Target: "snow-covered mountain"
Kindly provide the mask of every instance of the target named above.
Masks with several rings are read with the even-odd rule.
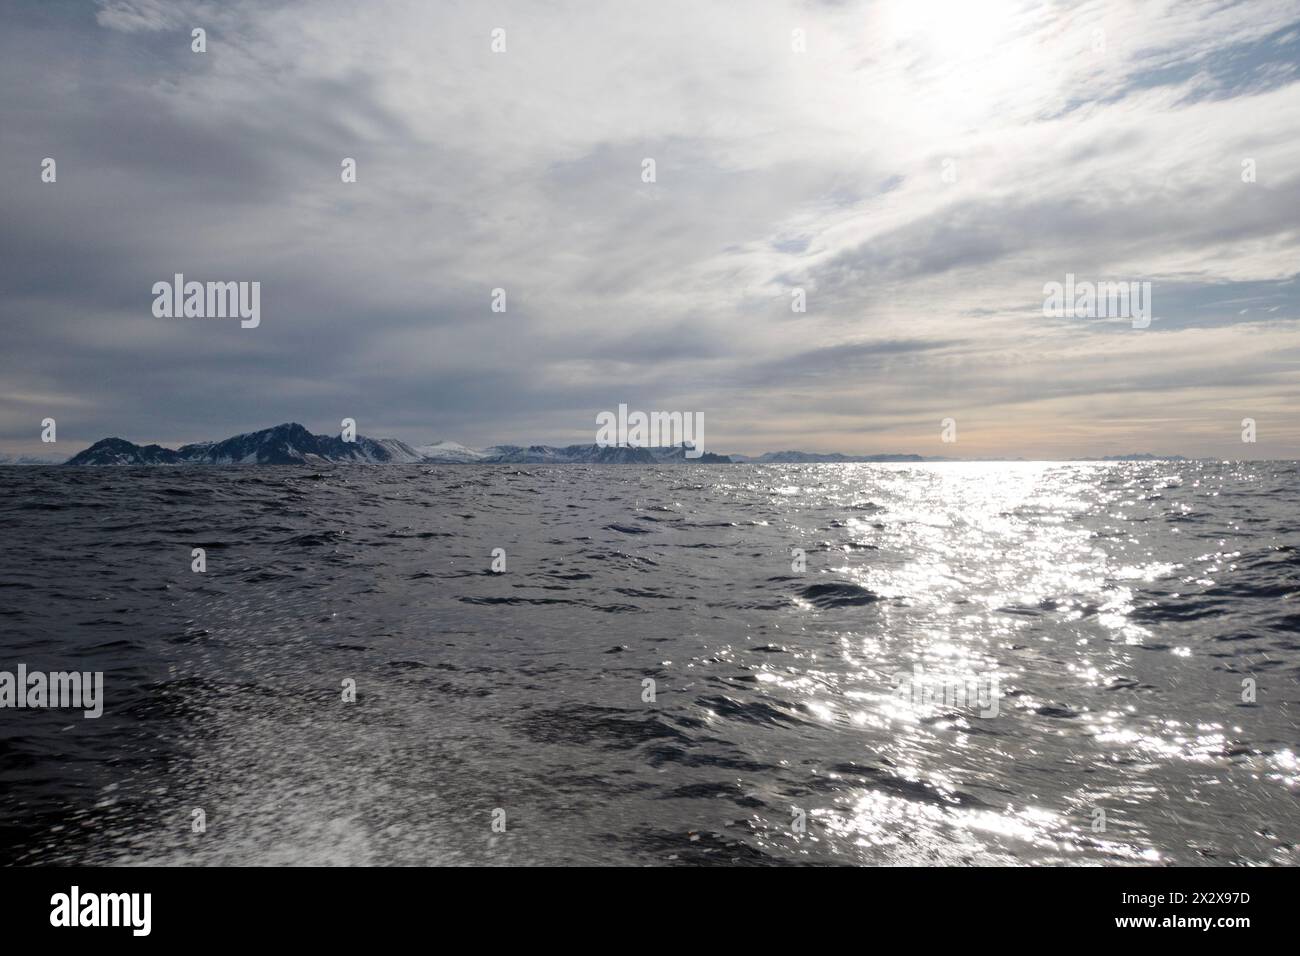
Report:
[[[480,461],[489,456],[488,452],[474,449],[453,441],[440,441],[429,444],[414,446],[414,450],[423,457],[426,462],[437,463],[466,463]]]
[[[298,423],[287,423],[272,428],[232,437],[222,441],[188,444],[174,450],[154,444],[141,446],[119,438],[104,439],[68,460],[67,464],[77,466],[146,465],[299,464],[330,461],[347,461],[369,463],[418,463],[425,458],[405,443],[392,439],[373,439],[358,435],[353,442],[346,442],[339,436],[314,435]]]
[[[67,461],[72,466],[168,465],[307,464],[314,462],[540,464],[585,463],[601,464],[728,463],[726,456],[706,454],[696,459],[686,459],[684,447],[652,448],[624,447],[581,444],[560,447],[543,445],[501,445],[479,450],[454,442],[442,441],[415,447],[394,439],[374,439],[359,435],[350,443],[338,436],[314,435],[298,423],[289,423],[216,442],[191,443],[174,450],[157,444],[141,445],[119,438],[105,438]]]
[[[63,463],[66,456],[41,456],[21,455],[17,456],[0,453],[0,465],[51,465]]]
[[[559,447],[543,445],[519,446],[508,445],[494,446],[486,450],[489,454],[485,460],[498,463],[555,464],[562,463],[637,464],[652,464],[656,462],[649,449],[613,446],[602,447],[593,443]]]
[[[454,464],[726,464],[918,462],[955,460],[910,454],[849,455],[791,450],[765,453],[759,456],[704,454],[697,458],[688,458],[686,445],[659,447],[602,446],[595,444],[551,445],[496,445],[478,449],[451,440],[413,446],[394,439],[376,439],[358,435],[351,443],[338,436],[315,435],[298,423],[288,423],[215,442],[191,443],[174,450],[157,444],[141,445],[119,438],[105,438],[64,462],[76,466],[280,464],[306,464],[322,462]],[[0,465],[33,464],[59,464],[59,459],[45,459],[32,456],[17,457],[0,454]],[[1186,460],[1176,456],[1137,455],[1111,456],[1100,460],[1116,461]]]
[[[756,457],[706,453],[696,458],[687,457],[686,445],[657,447],[603,446],[592,443],[561,446],[542,445],[496,445],[479,449],[448,440],[413,446],[394,439],[376,439],[358,435],[351,443],[338,436],[314,435],[298,423],[288,423],[215,442],[192,443],[173,449],[155,444],[141,445],[119,438],[105,438],[66,462],[76,466],[149,465],[304,464],[322,462],[461,464],[685,464],[856,462],[915,462],[931,460],[915,454],[892,454],[863,456],[795,451],[770,452]]]
[[[675,463],[715,464],[722,463],[732,463],[733,459],[729,456],[705,452],[694,458],[688,457],[687,451],[694,447],[683,444],[678,446],[656,447],[649,449],[657,462],[664,464]]]
[[[659,464],[682,463],[709,464],[730,463],[730,458],[705,452],[697,458],[686,458],[684,446],[651,447],[603,446],[593,443],[562,446],[535,445],[527,446],[505,445],[492,446],[484,450],[485,457],[481,460],[486,463],[554,464],[567,463],[617,464]]]
[[[183,463],[180,452],[155,444],[141,446],[119,438],[108,438],[100,441],[69,459],[67,465],[92,465],[101,466],[124,465],[166,465]]]

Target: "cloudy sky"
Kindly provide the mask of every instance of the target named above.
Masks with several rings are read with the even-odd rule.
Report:
[[[327,433],[351,416],[362,433],[422,442],[594,441],[596,412],[617,408],[703,412],[710,451],[790,449],[1066,458],[1137,451],[1260,458],[1300,456],[1300,3],[1179,1],[1134,3],[907,0],[896,2],[335,2],[66,1],[5,4],[0,49],[0,453],[41,453],[40,420],[55,417],[63,455],[108,435],[173,445],[294,421]],[[154,318],[152,284],[180,272],[189,279],[261,282],[261,322]],[[1155,318],[1142,330],[1126,319],[1045,316],[1043,286],[1070,273],[1082,281],[1150,281]],[[957,446],[939,442],[945,417],[957,420]],[[1257,420],[1258,444],[1240,442],[1244,417]],[[192,52],[192,28],[206,29],[207,53]],[[357,183],[342,182],[343,158],[356,158]],[[43,158],[56,159],[57,182],[41,182]],[[506,289],[507,312],[492,312],[492,289]],[[806,312],[792,310],[793,290],[805,289]],[[644,159],[655,160],[655,182],[643,182]]]

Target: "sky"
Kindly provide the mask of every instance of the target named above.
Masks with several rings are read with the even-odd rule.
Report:
[[[352,417],[360,433],[417,443],[594,442],[597,413],[619,407],[703,414],[707,451],[754,453],[780,449],[986,457],[1067,458],[1141,452],[1239,458],[1300,458],[1300,2],[901,0],[897,2],[536,2],[64,0],[5,4],[0,41],[0,454],[66,456],[108,435],[175,446],[295,421],[327,434]],[[244,329],[237,319],[156,318],[152,287],[179,272],[188,280],[260,282],[260,325]],[[1045,285],[1075,281],[1151,283],[1152,320],[1045,314]],[[43,419],[56,419],[57,445],[40,442]],[[356,182],[343,182],[343,159],[356,160]],[[1254,419],[1256,442],[1242,442],[1244,418]],[[55,159],[55,182],[42,181],[43,159]],[[493,311],[493,289],[505,289],[505,312]],[[194,51],[193,28],[205,30],[206,52]],[[957,442],[941,441],[949,417]]]

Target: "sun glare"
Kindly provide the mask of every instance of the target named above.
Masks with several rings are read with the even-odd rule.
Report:
[[[977,3],[966,0],[897,0],[888,8],[887,19],[900,38],[924,48],[927,53],[947,59],[957,60],[986,55],[993,50],[1006,38],[1013,27],[1017,4],[1009,0],[983,0]]]
[[[878,25],[891,40],[891,44],[906,51],[915,71],[914,81],[938,84],[950,118],[973,123],[1014,103],[1022,103],[1042,94],[1052,81],[1053,71],[1044,60],[1044,51],[1026,29],[1026,7],[1015,0],[986,0],[977,3],[966,0],[899,0],[882,9]]]

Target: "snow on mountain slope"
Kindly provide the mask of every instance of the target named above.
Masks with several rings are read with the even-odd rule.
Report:
[[[317,462],[348,461],[371,463],[418,463],[425,459],[408,445],[395,439],[373,439],[359,435],[353,442],[346,442],[339,436],[314,435],[298,423],[287,423],[269,429],[238,435],[221,441],[187,444],[175,450],[155,445],[141,446],[119,438],[104,439],[69,460],[68,464],[77,466],[150,465],[300,464]]]
[[[50,465],[63,463],[67,456],[38,456],[22,455],[16,456],[8,454],[0,453],[0,465]]]
[[[425,445],[414,446],[413,450],[427,461],[438,463],[465,463],[479,461],[490,456],[488,452],[477,450],[453,441],[440,441]]]
[[[142,446],[120,438],[105,438],[68,460],[67,464],[75,466],[166,465],[303,464],[331,462],[454,464],[458,463],[511,464],[654,464],[689,463],[704,464],[729,463],[727,457],[707,454],[697,459],[686,458],[686,446],[656,448],[578,444],[564,446],[534,445],[500,445],[478,450],[453,441],[441,441],[416,447],[395,439],[376,439],[358,435],[349,442],[336,435],[315,435],[299,423],[288,423],[222,440],[192,443],[173,450],[156,444]]]

